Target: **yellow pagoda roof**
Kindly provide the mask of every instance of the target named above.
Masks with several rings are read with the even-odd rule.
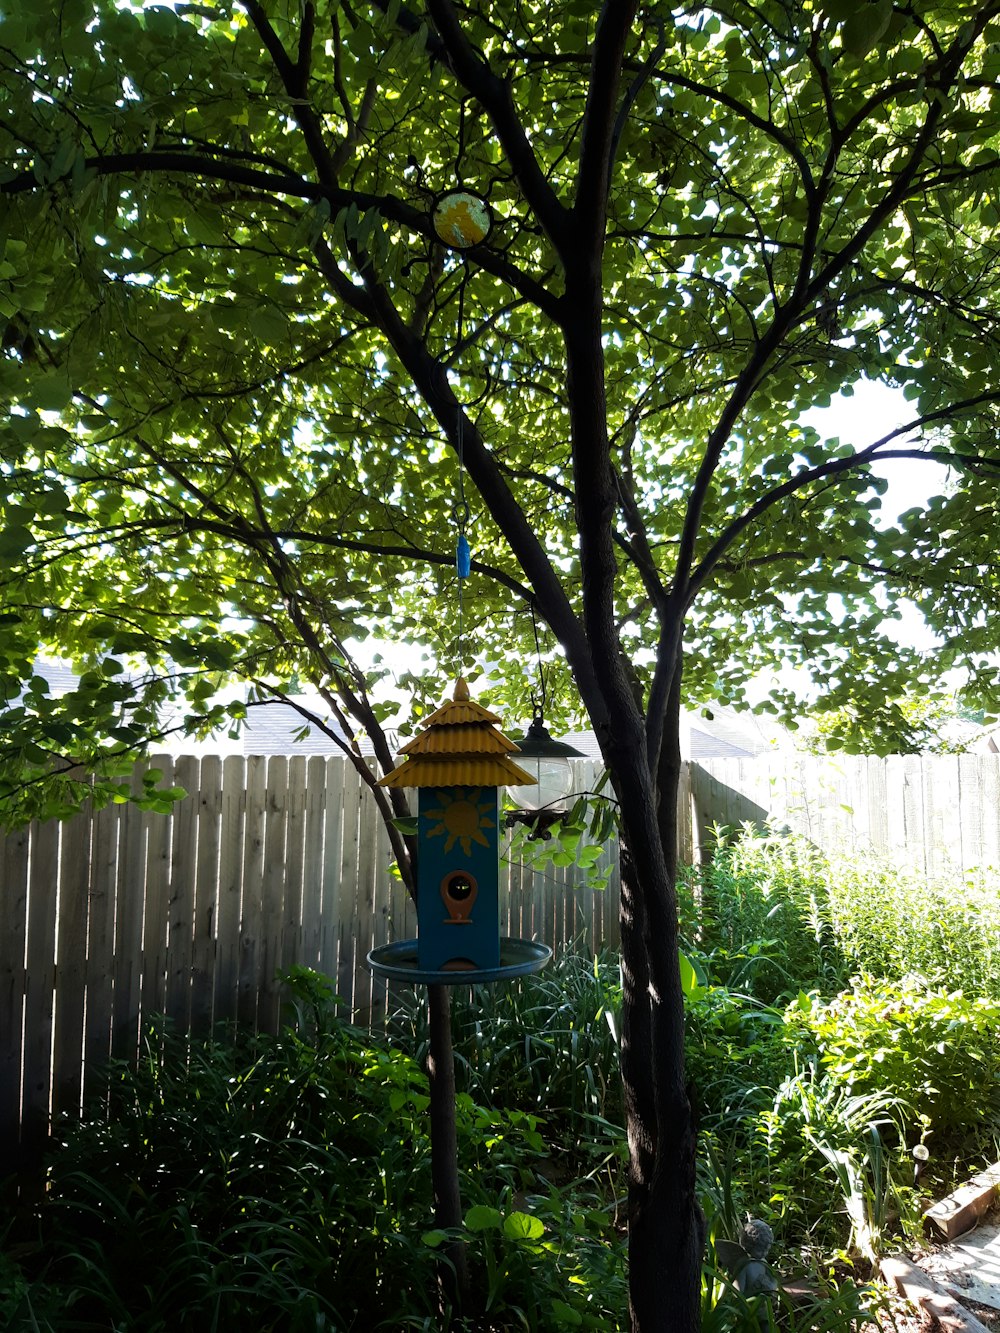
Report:
[[[463,753],[472,754],[507,754],[519,752],[519,747],[503,733],[493,728],[486,729],[481,726],[466,725],[461,728],[455,727],[429,727],[399,749],[399,753],[410,756],[433,755],[441,757]]]
[[[481,724],[492,725],[501,723],[501,718],[488,710],[471,699],[468,685],[463,676],[459,677],[456,682],[452,699],[446,702],[426,719],[424,726],[429,727],[444,725],[469,724]]]
[[[517,745],[497,729],[498,717],[471,700],[467,682],[459,676],[452,698],[426,720],[423,731],[399,750],[405,757],[403,763],[379,781],[382,786],[404,788],[464,786],[492,787],[535,784],[536,779],[509,758],[509,754],[519,752]]]

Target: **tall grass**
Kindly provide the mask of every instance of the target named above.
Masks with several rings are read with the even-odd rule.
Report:
[[[718,980],[769,1002],[814,988],[830,996],[858,972],[893,980],[917,973],[933,984],[961,985],[971,994],[1000,997],[1000,877],[981,873],[927,880],[916,872],[868,854],[829,857],[802,837],[778,833],[758,837],[747,827],[740,834],[720,829],[712,862],[688,880],[683,894],[684,922],[689,938],[705,953]]]
[[[610,1142],[620,1145],[624,1135],[618,1045],[621,992],[619,959],[608,950],[595,957],[570,950],[562,952],[545,971],[510,983],[453,990],[452,1025],[458,1087],[486,1107],[529,1112],[543,1120],[548,1139],[586,1154],[602,1153]],[[388,1026],[392,1039],[422,1065],[428,1048],[426,1002],[420,990],[401,994]]]

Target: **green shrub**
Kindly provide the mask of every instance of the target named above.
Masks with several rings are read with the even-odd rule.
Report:
[[[291,979],[295,1020],[279,1036],[188,1042],[160,1024],[149,1033],[145,1059],[137,1070],[115,1066],[106,1098],[83,1123],[66,1123],[50,1171],[48,1198],[39,1211],[35,1260],[0,1268],[0,1311],[30,1312],[42,1331],[99,1330],[120,1333],[210,1333],[248,1326],[270,1333],[373,1333],[379,1329],[458,1330],[466,1326],[439,1306],[440,1234],[433,1229],[427,1078],[412,1058],[336,1021],[329,983],[301,970]],[[616,1213],[594,1175],[557,1190],[538,1118],[522,1110],[478,1106],[466,1092],[457,1101],[460,1166],[468,1209],[466,1234],[476,1329],[589,1327],[616,1330],[627,1307],[622,1239]]]
[[[606,950],[596,957],[566,949],[542,972],[512,982],[466,989],[455,987],[452,993],[452,1024],[457,1084],[480,1104],[500,1109],[522,1110],[541,1117],[549,1140],[583,1154],[605,1153],[611,1144],[620,1144],[624,1138],[618,1041],[621,989],[618,955]],[[422,989],[400,995],[387,1030],[422,1066],[428,1048],[426,996]]]
[[[804,992],[789,1006],[786,1016],[793,1041],[798,1033],[816,1049],[826,1072],[849,1093],[885,1093],[908,1107],[916,1124],[924,1116],[941,1132],[967,1131],[996,1117],[1000,1087],[1000,1001],[933,987],[917,976],[885,981],[867,976],[854,978],[850,989],[829,1000]]]
[[[952,986],[959,980],[967,993],[1000,998],[1000,882],[978,874],[961,874],[929,880],[915,872],[870,855],[839,859],[829,864],[831,926],[851,969],[898,980],[917,973],[936,985]]]
[[[830,919],[828,866],[821,854],[804,839],[775,834],[763,838],[746,829],[736,840],[721,833],[711,862],[690,875],[682,886],[682,928],[687,939],[702,955],[715,983],[748,994],[770,1006],[804,989],[816,988],[828,993],[846,982],[849,972]]]
[[[790,1056],[786,1048],[784,1022],[781,1012],[729,987],[713,984],[708,971],[714,960],[693,951],[682,959],[686,1020],[686,1069],[695,1098],[701,1127],[715,1135],[735,1132],[735,1127],[760,1108],[770,1104],[774,1090],[788,1068]]]

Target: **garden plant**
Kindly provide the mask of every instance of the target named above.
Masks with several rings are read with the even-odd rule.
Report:
[[[64,1122],[50,1160],[47,1196],[10,1225],[0,1263],[0,1312],[11,1330],[197,1333],[247,1325],[270,1330],[598,1330],[615,1333],[628,1327],[626,1265],[627,1154],[618,1070],[622,994],[618,956],[565,952],[548,972],[514,983],[457,992],[453,1008],[460,1160],[466,1205],[460,1233],[470,1260],[471,1306],[452,1310],[440,1279],[445,1240],[430,1207],[426,1008],[405,989],[377,1034],[343,1024],[329,982],[303,969],[286,975],[287,1022],[278,1038],[221,1032],[193,1043],[161,1023],[150,1028],[140,1068],[111,1067],[106,1089],[82,1122]],[[995,877],[980,876],[964,896],[946,882],[931,886],[879,862],[832,863],[800,838],[745,833],[721,837],[712,863],[683,881],[684,980],[693,1088],[700,1121],[699,1193],[709,1226],[699,1317],[709,1333],[871,1329],[893,1311],[874,1281],[877,1257],[919,1234],[921,1203],[996,1156],[1000,1119],[1000,998]],[[749,1216],[775,1233],[769,1262],[780,1284],[799,1279],[798,1294],[743,1295],[725,1260]],[[974,963],[974,985],[962,993],[943,984],[959,960]],[[919,1193],[914,1187],[912,1148],[921,1143],[931,1152]],[[879,929],[871,929],[873,895],[880,904]]]

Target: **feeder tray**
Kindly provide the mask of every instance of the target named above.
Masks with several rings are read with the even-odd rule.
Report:
[[[374,947],[367,955],[367,964],[375,974],[397,982],[412,984],[472,985],[505,981],[539,971],[551,958],[552,950],[546,945],[533,941],[505,937],[500,940],[500,963],[499,967],[447,969],[421,969],[417,959],[418,941],[414,939],[393,942]]]

